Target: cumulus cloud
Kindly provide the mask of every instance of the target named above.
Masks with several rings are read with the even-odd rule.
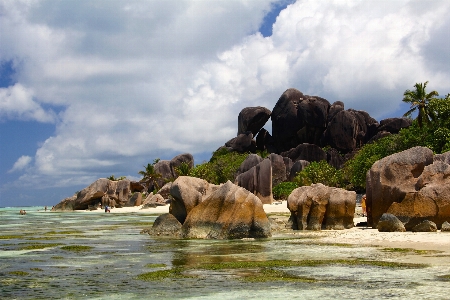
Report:
[[[8,173],[12,173],[13,172],[22,170],[26,168],[31,163],[32,159],[32,157],[28,156],[21,156],[14,164],[12,168],[8,171]]]
[[[51,123],[55,122],[56,117],[53,111],[49,110],[44,110],[38,102],[33,99],[33,92],[19,83],[6,88],[0,88],[0,119],[6,120],[15,119],[28,121],[30,120],[47,123]]]
[[[45,184],[63,185],[92,179],[99,174],[135,175],[141,166],[157,157],[168,159],[182,152],[198,153],[211,152],[236,135],[238,113],[246,106],[264,106],[272,110],[278,98],[287,88],[294,87],[307,94],[325,97],[331,102],[341,100],[349,108],[365,110],[378,119],[399,109],[403,92],[417,82],[430,81],[429,88],[450,93],[450,70],[441,66],[448,63],[448,42],[437,49],[433,46],[449,33],[450,25],[446,17],[450,11],[450,2],[443,0],[423,3],[419,1],[297,1],[282,11],[273,26],[273,36],[263,37],[257,30],[274,1],[107,1],[37,1],[2,1],[0,60],[14,62],[18,84],[2,90],[2,103],[10,103],[7,110],[16,117],[50,122],[55,119],[50,112],[42,109],[43,105],[58,105],[65,108],[58,116],[55,135],[49,138],[37,149],[33,164],[21,181],[48,180]],[[16,105],[13,96],[23,101],[24,105]]]

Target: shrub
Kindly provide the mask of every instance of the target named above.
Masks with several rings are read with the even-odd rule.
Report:
[[[325,160],[318,162],[311,162],[307,167],[297,174],[293,181],[299,186],[308,186],[314,183],[321,183],[325,185],[335,187],[339,187],[344,186],[343,180],[343,176],[341,171],[328,164]]]
[[[272,188],[273,195],[275,199],[287,199],[294,189],[298,188],[298,187],[297,183],[293,182],[282,182]]]
[[[211,183],[215,184],[219,184],[227,182],[229,180],[233,182],[236,176],[237,171],[242,163],[247,157],[248,153],[241,154],[236,152],[230,152],[225,148],[221,148],[214,152],[209,162],[201,164],[196,166],[189,172],[189,176],[201,178]]]

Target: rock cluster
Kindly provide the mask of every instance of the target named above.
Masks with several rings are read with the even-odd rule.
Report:
[[[327,146],[341,153],[350,153],[368,142],[393,133],[398,133],[401,129],[411,126],[411,120],[406,118],[391,118],[383,120],[379,123],[366,112],[352,109],[345,110],[343,102],[337,101],[332,104],[324,98],[306,95],[294,88],[290,88],[281,95],[272,111],[263,107],[245,107],[238,116],[238,129],[237,136],[224,144],[232,151],[245,152],[259,150],[266,150],[270,153],[277,153],[291,158],[294,162],[299,159],[310,161],[326,160],[331,164],[340,167],[343,162],[331,162],[332,157],[336,160],[336,156],[328,156],[320,149]],[[272,124],[272,135],[263,127],[270,117]]]
[[[448,162],[450,152],[440,155],[433,156],[433,152],[429,149],[424,147],[415,147],[386,157],[374,163],[367,175],[366,185],[367,199],[368,225],[376,228],[383,214],[388,213],[398,218],[404,225],[407,231],[426,221],[434,222],[439,229],[444,222],[450,220],[450,166]]]
[[[230,182],[218,186],[210,184],[203,180],[191,177],[180,177],[172,184],[171,193],[173,198],[169,210],[169,214],[165,214],[158,217],[153,226],[148,232],[153,235],[164,235],[179,236],[183,238],[232,239],[249,238],[262,238],[271,236],[270,223],[264,211],[262,201],[249,191]]]
[[[161,175],[157,183],[161,188],[155,196],[151,192],[144,200],[143,197],[148,191],[154,189],[153,183],[147,186],[146,183],[133,181],[126,179],[115,181],[105,178],[101,178],[79,192],[72,196],[64,199],[54,207],[54,210],[76,210],[95,209],[100,206],[121,207],[139,206],[143,204],[144,208],[167,204],[170,193],[171,183],[165,183],[178,177],[177,169],[182,163],[186,163],[191,169],[194,165],[194,160],[192,154],[186,153],[177,156],[170,160],[165,160],[157,162],[154,167],[156,173]]]
[[[287,202],[288,207],[291,213],[290,221],[292,222],[292,229],[297,230],[346,229],[352,228],[354,225],[353,221],[356,204],[356,193],[352,191],[347,191],[342,189],[329,187],[319,183],[308,186],[299,187],[292,192],[289,196]]]

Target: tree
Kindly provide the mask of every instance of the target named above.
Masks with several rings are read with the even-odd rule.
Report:
[[[424,83],[415,83],[415,90],[406,90],[404,93],[404,97],[402,101],[410,104],[410,110],[403,115],[406,117],[411,116],[413,112],[418,111],[417,121],[421,129],[424,123],[430,124],[430,119],[434,121],[435,117],[433,111],[429,109],[428,105],[431,100],[436,98],[439,95],[437,91],[433,91],[429,93],[426,93],[426,88],[428,81]]]
[[[144,170],[142,171],[137,172],[144,177],[139,182],[143,182],[149,185],[152,183],[157,191],[159,188],[157,181],[158,178],[161,178],[162,175],[156,172],[154,166],[159,160],[160,159],[155,159],[153,164],[148,163],[147,166],[144,166]]]

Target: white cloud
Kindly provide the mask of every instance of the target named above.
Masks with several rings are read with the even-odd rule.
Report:
[[[117,1],[37,1],[0,1],[1,19],[0,61],[13,60],[18,84],[3,90],[0,104],[7,108],[4,117],[36,120],[50,122],[56,120],[52,112],[42,109],[47,105],[60,105],[66,108],[58,116],[55,136],[49,137],[37,151],[33,166],[22,178],[22,182],[38,180],[46,185],[60,185],[89,180],[103,172],[118,176],[136,173],[144,163],[184,152],[199,153],[213,151],[236,134],[238,112],[245,107],[261,105],[271,109],[286,88],[295,87],[307,94],[323,96],[331,102],[342,100],[347,108],[364,109],[377,119],[398,109],[403,92],[417,82],[430,81],[429,87],[445,93],[450,92],[450,69],[432,67],[449,61],[435,56],[448,57],[448,42],[435,52],[433,46],[448,33],[450,24],[446,19],[450,11],[450,1],[422,1],[298,1],[282,11],[273,27],[273,36],[265,37],[256,32],[270,6],[271,1]],[[22,99],[21,105],[11,99]]]
[[[31,163],[32,159],[32,157],[28,156],[21,156],[14,164],[12,168],[7,172],[10,173],[17,171],[20,171],[26,168]]]
[[[30,120],[47,123],[54,123],[56,118],[54,113],[50,110],[44,110],[38,102],[33,99],[33,91],[25,87],[19,83],[6,88],[0,88],[0,119],[17,119],[26,121]]]

